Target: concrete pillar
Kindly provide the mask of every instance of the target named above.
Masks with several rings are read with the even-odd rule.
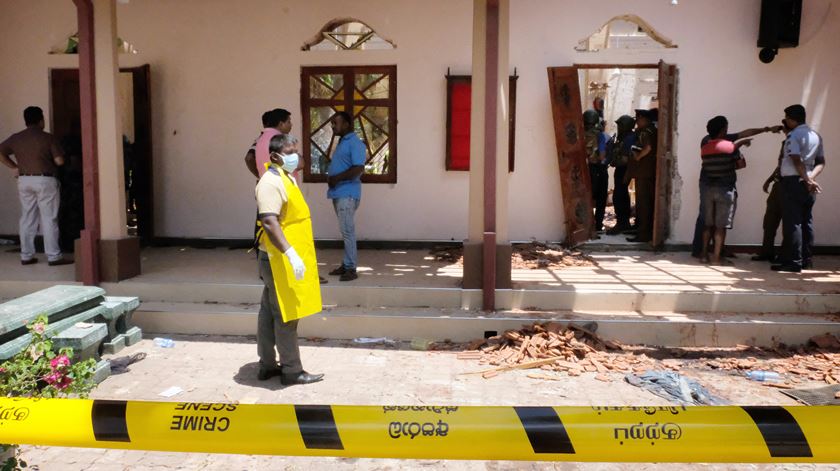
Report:
[[[127,237],[126,220],[126,203],[123,168],[122,129],[118,97],[117,82],[119,70],[117,52],[117,25],[115,0],[94,0],[94,43],[96,72],[95,76],[96,86],[99,188],[101,222],[100,227],[100,238],[105,239],[118,239]]]
[[[464,288],[477,289],[483,286],[482,277],[483,261],[482,248],[488,221],[485,206],[495,204],[496,275],[496,288],[503,289],[510,288],[511,252],[508,228],[508,138],[509,111],[507,107],[509,90],[509,26],[510,0],[474,0],[472,88],[470,178],[468,239],[465,244]],[[485,184],[485,161],[487,157],[495,159],[495,191],[489,190]],[[488,80],[487,60],[497,61],[496,72],[491,84]],[[488,113],[495,113],[495,133],[486,126]],[[487,109],[487,94],[496,94],[495,109]],[[494,8],[493,3],[498,3],[498,14],[488,17],[488,7]],[[488,19],[493,23],[497,16],[499,25],[488,24]],[[498,32],[497,40],[492,39],[493,30]],[[488,38],[488,25],[492,34]],[[495,147],[488,152],[488,145]]]
[[[121,114],[119,109],[118,86],[119,66],[118,62],[116,0],[93,0],[94,14],[94,40],[96,99],[96,116],[100,218],[100,273],[102,281],[117,281],[135,276],[140,273],[139,239],[128,236],[126,222],[126,204],[123,155]]]

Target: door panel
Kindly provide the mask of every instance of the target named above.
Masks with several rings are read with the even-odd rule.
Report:
[[[565,218],[566,234],[565,245],[575,246],[585,242],[593,236],[593,219],[591,191],[591,184],[585,151],[578,73],[576,67],[550,67],[548,71],[549,85],[561,183],[561,188]]]
[[[674,155],[674,135],[676,127],[677,87],[678,72],[675,65],[660,62],[658,92],[659,106],[658,143],[654,216],[654,222],[652,244],[654,248],[661,248],[669,235],[670,228],[671,200],[673,181]]]

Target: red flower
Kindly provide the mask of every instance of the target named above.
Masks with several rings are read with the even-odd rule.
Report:
[[[51,367],[55,370],[61,367],[65,367],[70,365],[70,361],[68,357],[62,354],[52,359],[50,362]]]

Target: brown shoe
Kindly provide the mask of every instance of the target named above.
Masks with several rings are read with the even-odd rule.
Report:
[[[69,265],[74,264],[74,260],[64,259],[58,259],[60,260],[50,261],[48,263],[49,266],[56,266]]]
[[[30,265],[38,263],[38,259],[36,258],[31,258],[27,260],[21,260],[21,265]]]

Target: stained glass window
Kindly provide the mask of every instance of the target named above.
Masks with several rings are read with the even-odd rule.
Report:
[[[303,134],[308,142],[302,147],[306,164],[304,172],[305,181],[324,182],[332,153],[337,142],[333,135],[330,121],[335,112],[346,111],[353,116],[355,132],[366,145],[367,157],[362,181],[369,183],[396,183],[396,66],[354,66],[350,67],[303,67],[302,72],[302,110],[304,118]]]

